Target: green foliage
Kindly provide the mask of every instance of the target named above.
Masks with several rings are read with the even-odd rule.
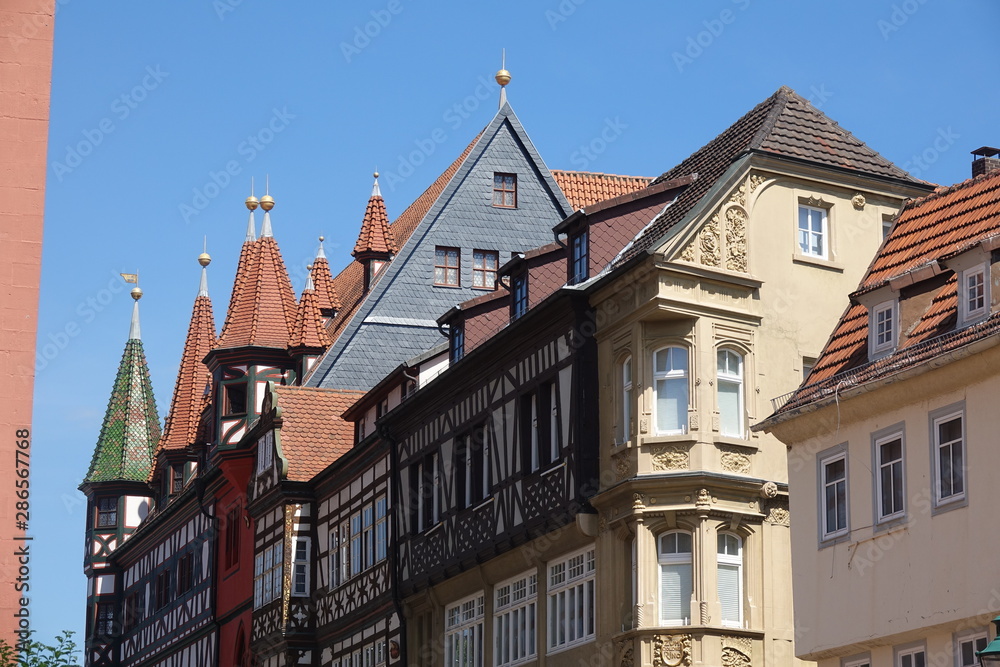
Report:
[[[74,633],[70,631],[64,631],[56,636],[54,645],[49,645],[30,639],[24,642],[25,649],[18,655],[15,649],[0,638],[0,667],[79,667],[78,656],[80,652],[72,638]]]

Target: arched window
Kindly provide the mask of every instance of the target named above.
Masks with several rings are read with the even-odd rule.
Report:
[[[717,376],[718,402],[721,431],[723,435],[741,438],[745,437],[743,397],[743,358],[736,352],[729,349],[720,349],[717,354]]]
[[[633,432],[632,413],[633,415],[633,393],[632,360],[631,356],[627,356],[621,363],[621,381],[622,385],[621,400],[621,423],[619,427],[618,441],[623,443],[628,441],[631,437]]]
[[[679,347],[668,347],[655,351],[654,356],[654,381],[656,434],[660,435],[685,433],[687,429],[688,394],[689,390],[688,377],[688,355],[686,349]]]
[[[661,625],[686,625],[690,623],[690,606],[693,588],[692,561],[692,538],[689,532],[675,531],[661,535],[659,539],[660,595],[659,606],[659,616]]]
[[[718,570],[717,582],[718,596],[721,607],[721,620],[723,625],[731,627],[742,627],[742,541],[738,536],[727,533],[719,533],[717,554]]]

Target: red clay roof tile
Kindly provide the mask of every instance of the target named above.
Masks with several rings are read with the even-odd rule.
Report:
[[[205,387],[211,384],[211,375],[203,360],[216,343],[216,333],[211,301],[208,296],[199,295],[194,302],[193,311],[183,349],[171,404],[159,445],[160,449],[184,449],[196,441],[201,414],[205,401]]]
[[[556,170],[551,170],[552,175],[574,209],[585,208],[601,201],[638,191],[646,187],[654,180],[650,177],[626,176],[600,173]]]
[[[353,447],[354,433],[353,423],[345,421],[341,416],[349,407],[364,395],[363,391],[332,390],[294,386],[275,386],[276,404],[281,408],[282,424],[280,431],[280,441],[282,452],[289,465],[287,479],[294,481],[308,481]]]

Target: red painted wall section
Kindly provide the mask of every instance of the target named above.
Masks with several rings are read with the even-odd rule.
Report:
[[[221,462],[224,480],[215,494],[215,514],[219,517],[216,550],[216,604],[215,617],[219,623],[219,665],[236,665],[237,638],[242,626],[247,647],[251,631],[254,554],[254,531],[247,507],[249,499],[245,493],[254,464],[252,455]],[[228,533],[233,528],[239,531],[239,561],[231,567],[226,566],[226,548]],[[234,527],[228,520],[232,509],[237,509],[237,520]]]
[[[30,439],[45,186],[55,0],[3,0],[0,4],[0,201],[5,202],[0,212],[0,378],[0,479],[6,480],[0,490],[0,638],[15,643],[21,594],[15,588],[19,565],[15,550],[26,543],[15,539],[24,533],[15,529],[15,444]],[[18,437],[28,431],[29,438]]]

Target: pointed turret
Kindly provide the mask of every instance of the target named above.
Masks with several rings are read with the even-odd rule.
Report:
[[[365,266],[364,290],[367,291],[370,287],[374,277],[383,266],[392,259],[397,250],[389,224],[384,201],[381,194],[378,182],[379,172],[375,172],[373,190],[367,206],[360,233],[352,254],[356,260]]]
[[[318,297],[310,274],[301,296],[298,306],[296,318],[288,348],[291,355],[301,360],[301,365],[299,370],[300,376],[306,374],[312,367],[318,357],[332,342],[327,332],[318,302]]]
[[[119,481],[145,482],[150,471],[155,447],[161,435],[160,426],[146,360],[140,337],[138,300],[142,297],[142,290],[137,287],[132,290],[134,305],[129,338],[126,344],[93,458],[84,483]]]
[[[197,258],[202,267],[200,287],[195,300],[178,372],[171,404],[160,443],[160,450],[183,450],[195,442],[206,390],[211,383],[211,375],[203,361],[216,342],[216,332],[211,299],[208,294],[207,271],[211,258],[207,253],[203,253]]]
[[[324,318],[333,318],[342,307],[341,301],[333,283],[331,270],[323,246],[324,237],[320,236],[318,241],[320,242],[316,257],[310,270],[310,277],[315,288],[316,298],[320,311]]]

